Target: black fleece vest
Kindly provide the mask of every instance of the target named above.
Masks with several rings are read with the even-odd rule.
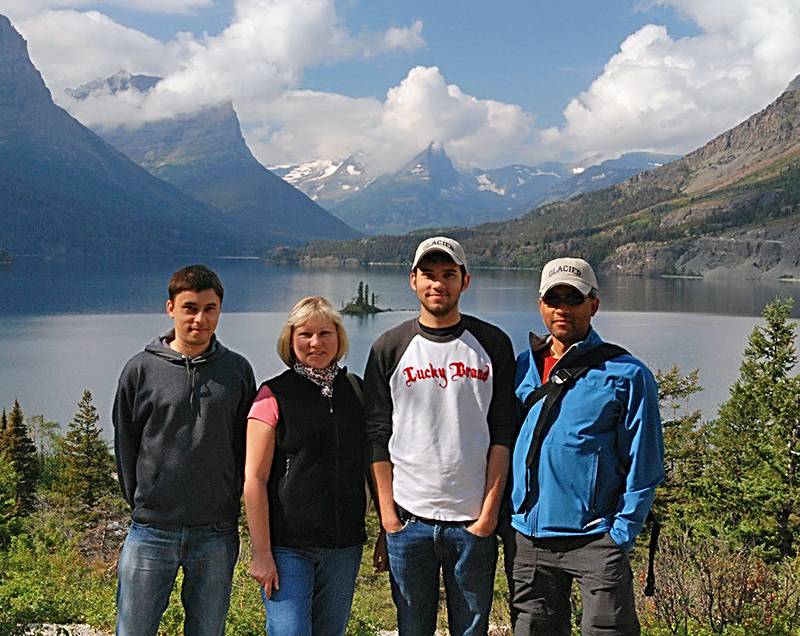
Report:
[[[268,485],[271,541],[273,545],[300,548],[339,548],[362,544],[366,539],[364,526],[365,504],[364,471],[365,463],[365,441],[363,409],[344,370],[336,376],[332,399],[322,396],[319,386],[290,369],[266,382],[277,399],[280,415],[276,431],[276,447]]]

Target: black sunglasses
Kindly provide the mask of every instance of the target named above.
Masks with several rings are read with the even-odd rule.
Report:
[[[565,294],[560,294],[553,292],[548,292],[542,297],[542,301],[549,307],[556,307],[563,305],[574,307],[578,306],[584,303],[586,296],[577,291],[572,291]]]

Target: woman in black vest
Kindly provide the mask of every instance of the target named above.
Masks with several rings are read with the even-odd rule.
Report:
[[[337,363],[348,351],[348,340],[339,314],[324,297],[303,298],[292,309],[278,339],[278,353],[289,369],[261,385],[248,419],[244,495],[253,553],[251,573],[262,587],[268,634],[280,636],[345,634],[365,535],[364,444],[364,413],[353,382],[360,382]]]

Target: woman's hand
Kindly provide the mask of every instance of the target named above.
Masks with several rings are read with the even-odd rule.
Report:
[[[274,559],[270,550],[263,553],[254,553],[250,571],[251,576],[255,579],[264,590],[267,598],[270,599],[273,591],[279,589],[279,578]]]
[[[373,564],[376,573],[385,572],[389,571],[389,566],[388,553],[386,541],[386,535],[383,529],[381,529],[376,540],[373,556]]]

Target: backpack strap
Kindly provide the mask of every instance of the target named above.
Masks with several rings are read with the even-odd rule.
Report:
[[[567,389],[574,385],[575,381],[589,370],[611,359],[629,353],[625,348],[609,343],[603,343],[584,352],[568,354],[557,363],[557,369],[550,376],[548,381],[533,391],[525,400],[523,415],[523,420],[535,403],[545,398],[544,404],[538,418],[526,459],[526,467],[530,469],[537,461],[542,442],[554,420],[553,413]]]
[[[648,597],[654,596],[655,592],[655,579],[654,564],[658,541],[661,528],[661,524],[651,509],[648,515],[647,521],[651,524],[648,552],[648,568],[644,595]]]

